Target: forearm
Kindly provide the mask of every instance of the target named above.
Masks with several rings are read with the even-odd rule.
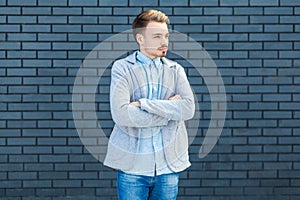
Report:
[[[158,100],[140,99],[141,107],[141,109],[153,114],[155,114],[168,119],[169,120],[187,120],[192,118],[194,114],[195,106],[193,100],[189,99],[166,100]]]

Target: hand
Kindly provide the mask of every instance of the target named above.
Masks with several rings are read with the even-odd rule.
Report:
[[[168,100],[177,100],[182,99],[180,95],[177,94],[177,95],[169,97]]]
[[[141,107],[141,105],[139,101],[134,101],[136,102],[131,102],[130,105],[138,107]]]

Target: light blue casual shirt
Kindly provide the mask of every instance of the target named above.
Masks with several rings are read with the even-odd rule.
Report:
[[[140,160],[135,163],[136,167],[130,170],[124,171],[127,173],[143,175],[147,176],[151,176],[163,174],[173,173],[173,171],[169,168],[162,150],[163,148],[162,132],[160,126],[149,127],[141,128],[141,138],[139,148],[139,154],[152,154],[152,156],[145,157],[145,160]],[[147,93],[146,99],[157,100],[161,99],[161,93],[164,74],[163,67],[160,56],[152,60],[148,57],[139,51],[137,51],[136,59],[145,74],[146,80],[146,84],[142,87],[146,87]],[[146,164],[148,169],[150,164],[152,171],[140,171],[136,169],[146,169]],[[156,153],[160,151],[162,153]]]

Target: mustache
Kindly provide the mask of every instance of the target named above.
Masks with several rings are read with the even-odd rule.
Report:
[[[169,46],[167,45],[163,45],[160,47],[158,48],[164,48]]]

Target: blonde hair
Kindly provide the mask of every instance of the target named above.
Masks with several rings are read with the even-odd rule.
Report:
[[[134,36],[135,38],[136,34],[137,34],[141,32],[143,28],[145,28],[148,24],[148,23],[152,21],[169,24],[169,18],[163,12],[156,10],[146,10],[139,14],[134,20],[132,24],[132,28]]]

